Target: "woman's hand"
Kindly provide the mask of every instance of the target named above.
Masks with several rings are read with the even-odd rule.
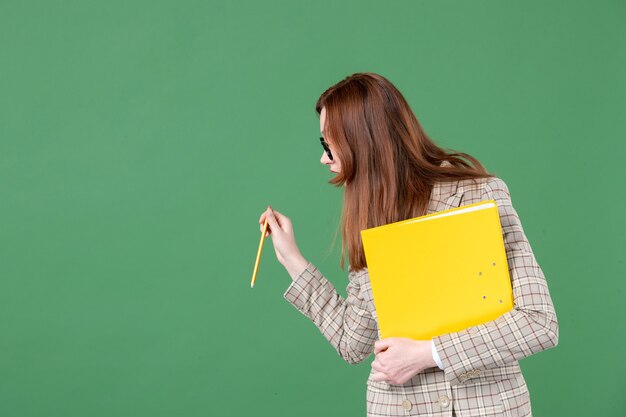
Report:
[[[293,279],[306,268],[308,262],[301,254],[296,243],[291,220],[287,217],[269,207],[259,218],[260,230],[263,231],[263,225],[267,216],[268,222],[268,228],[265,237],[272,236],[272,240],[278,261],[285,267]]]
[[[386,338],[375,342],[375,353],[376,357],[372,364],[372,368],[375,372],[372,375],[372,380],[377,381],[383,381],[393,384],[403,384],[409,380],[414,376],[425,369],[432,367],[437,367],[432,355],[431,341],[423,341],[406,338]]]

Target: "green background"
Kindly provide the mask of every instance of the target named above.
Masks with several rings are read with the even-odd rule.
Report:
[[[626,132],[626,2],[622,1],[345,1],[0,1],[0,416],[205,416],[209,415],[336,416],[365,415],[365,383],[373,357],[354,367],[344,363],[311,322],[281,298],[290,281],[267,240],[255,289],[249,284],[259,239],[258,218],[268,204],[291,217],[300,249],[345,295],[347,272],[339,269],[340,239],[332,246],[342,204],[342,191],[326,183],[333,175],[320,163],[319,124],[313,106],[323,90],[353,72],[372,71],[388,77],[405,95],[426,131],[440,146],[469,152],[507,183],[527,235],[548,281],[560,323],[559,347],[521,361],[531,393],[534,416],[624,415],[625,245],[624,143]]]

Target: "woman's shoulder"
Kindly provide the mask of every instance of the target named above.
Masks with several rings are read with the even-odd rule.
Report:
[[[472,179],[464,179],[449,181],[443,181],[435,184],[432,191],[429,212],[436,212],[489,199],[497,199],[509,196],[508,186],[502,179],[496,176]]]
[[[499,188],[506,188],[506,185],[502,179],[494,175],[493,176],[481,178],[470,178],[446,181],[441,181],[435,184],[435,187],[446,188],[451,192],[463,192],[468,189],[476,189]],[[451,167],[452,163],[447,160],[443,160],[440,165],[442,167]]]
[[[508,192],[508,188],[505,182],[500,178],[496,176],[490,176],[492,177],[487,177],[475,179],[464,179],[458,181],[458,190],[464,192],[470,190],[480,190],[490,192],[497,190],[503,190]]]

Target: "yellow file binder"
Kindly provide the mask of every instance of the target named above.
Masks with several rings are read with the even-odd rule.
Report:
[[[485,201],[361,231],[361,235],[366,258],[381,338],[394,337],[406,337],[417,340],[427,340],[439,335],[454,332],[495,319],[513,308],[513,296],[498,210],[494,200]]]

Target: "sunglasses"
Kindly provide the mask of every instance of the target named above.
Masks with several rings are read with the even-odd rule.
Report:
[[[332,162],[333,158],[333,157],[330,149],[328,143],[325,142],[323,137],[320,137],[320,141],[323,148],[327,155]]]

